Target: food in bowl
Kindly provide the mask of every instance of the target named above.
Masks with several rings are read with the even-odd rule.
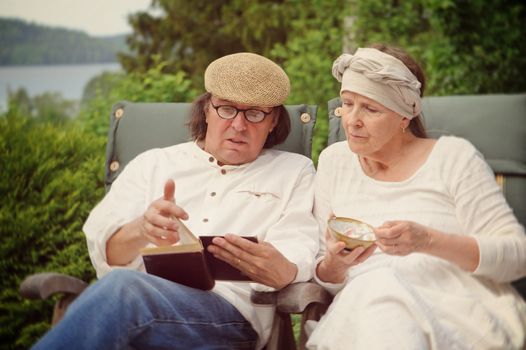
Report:
[[[373,244],[376,240],[373,227],[361,221],[354,219],[342,217],[335,217],[328,220],[328,228],[331,233],[336,239],[344,242],[348,251],[360,246],[367,248]]]

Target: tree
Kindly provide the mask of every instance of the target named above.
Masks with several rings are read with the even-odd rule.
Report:
[[[526,69],[526,6],[522,1],[512,0],[501,1],[497,0],[414,0],[387,2],[379,0],[351,0],[351,11],[354,21],[350,33],[350,46],[355,47],[374,42],[383,42],[398,45],[406,49],[420,60],[424,67],[428,78],[427,95],[502,93],[526,91],[526,79],[518,79]]]
[[[129,18],[134,32],[127,40],[131,53],[118,55],[123,66],[128,71],[145,71],[154,65],[152,57],[157,54],[167,63],[165,68],[167,72],[185,71],[198,86],[201,81],[205,68],[212,60],[230,53],[246,51],[262,54],[268,56],[274,45],[285,42],[290,28],[289,23],[285,17],[284,2],[277,0],[255,0],[241,1],[221,0],[215,1],[199,0],[195,1],[173,0],[153,0],[153,7],[162,10],[163,15],[156,17],[145,12],[139,12]]]
[[[16,19],[0,18],[0,65],[54,64],[61,63],[79,63],[116,62],[116,52],[126,50],[125,40],[123,35],[108,37],[90,37],[84,32],[35,24]]]
[[[25,88],[20,88],[14,91],[8,89],[7,94],[8,92],[8,108],[10,109],[17,108],[20,114],[30,116],[34,108],[30,96]]]
[[[31,119],[36,122],[48,122],[58,124],[66,122],[78,113],[78,106],[74,101],[65,99],[60,93],[52,92],[47,92],[31,97],[24,88],[19,88],[15,92],[8,90],[8,109],[26,117],[32,117]]]
[[[338,82],[331,76],[331,71],[333,60],[342,53],[342,38],[344,19],[350,13],[345,8],[345,0],[329,1],[318,0],[307,3],[299,1],[291,1],[287,8],[291,29],[288,34],[288,41],[282,44],[277,43],[271,53],[272,56],[283,62],[283,66],[290,78],[292,86],[291,95],[287,102],[292,104],[299,103],[307,103],[319,105],[313,145],[313,160],[317,163],[317,158],[322,149],[326,146],[328,129],[327,106],[328,100],[339,95]]]

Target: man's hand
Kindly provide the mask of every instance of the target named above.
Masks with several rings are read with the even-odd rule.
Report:
[[[150,204],[150,205],[143,215],[141,223],[141,233],[145,239],[159,246],[173,244],[179,241],[179,224],[175,218],[188,219],[188,215],[183,209],[176,205],[175,200],[175,182],[170,179],[165,183],[164,190],[164,195]]]
[[[297,266],[284,257],[280,252],[269,243],[265,242],[256,243],[232,234],[226,234],[225,237],[217,237],[212,240],[213,244],[208,246],[208,251],[218,258],[236,267],[248,276],[255,281],[277,289],[281,289],[289,284],[295,279],[297,272]]]

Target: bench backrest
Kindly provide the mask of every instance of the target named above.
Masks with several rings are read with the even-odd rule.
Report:
[[[165,147],[191,140],[189,129],[186,125],[190,114],[191,103],[141,103],[122,101],[113,106],[110,118],[110,124],[106,154],[105,177],[106,190],[110,188],[113,182],[128,163],[132,159],[140,153],[153,148]],[[286,141],[275,148],[305,155],[310,158],[312,145],[312,134],[316,119],[317,106],[311,105],[290,105],[286,107],[291,119],[291,131]]]

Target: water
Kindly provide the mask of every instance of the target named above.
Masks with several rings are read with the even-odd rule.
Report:
[[[7,103],[8,89],[14,92],[19,88],[25,88],[28,93],[31,97],[46,92],[58,92],[66,99],[79,101],[82,96],[84,86],[88,83],[90,79],[106,71],[110,72],[114,72],[121,69],[119,63],[105,63],[101,64],[88,64],[54,65],[22,66],[0,66],[0,110],[4,112],[7,108]]]

